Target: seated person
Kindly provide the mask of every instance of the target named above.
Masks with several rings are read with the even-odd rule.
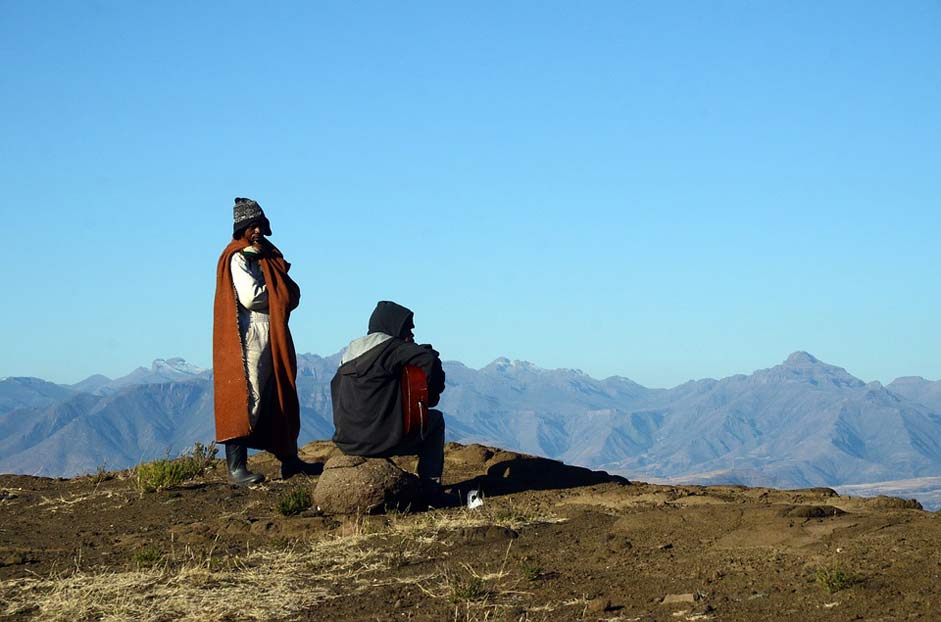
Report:
[[[371,315],[367,335],[352,341],[342,357],[340,365],[331,383],[335,430],[333,441],[345,454],[368,457],[388,457],[396,455],[418,455],[418,472],[424,493],[433,496],[441,493],[440,483],[443,470],[445,427],[442,412],[429,409],[426,428],[405,433],[402,392],[402,369],[407,364],[417,366],[424,371],[427,379],[429,406],[436,406],[445,387],[445,376],[438,353],[429,345],[414,344],[412,311],[393,302],[381,301]]]

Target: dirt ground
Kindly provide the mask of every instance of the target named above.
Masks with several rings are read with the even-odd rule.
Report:
[[[139,493],[133,472],[104,473],[67,480],[0,475],[0,620],[103,620],[502,621],[833,620],[941,620],[941,517],[894,498],[844,498],[828,489],[782,491],[736,487],[663,486],[632,482],[547,460],[484,447],[448,444],[445,476],[457,492],[483,489],[485,505],[373,516],[322,516],[315,507],[288,517],[278,511],[279,502],[291,491],[314,488],[317,477],[299,476],[285,482],[274,480],[277,464],[264,454],[252,458],[252,466],[270,476],[264,484],[245,489],[227,485],[221,463],[204,477],[167,491]],[[300,452],[306,460],[322,462],[336,451],[331,444],[318,441]]]

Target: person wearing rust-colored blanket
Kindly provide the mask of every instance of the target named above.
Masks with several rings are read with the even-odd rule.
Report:
[[[300,427],[299,406],[296,388],[296,354],[288,324],[291,311],[298,306],[301,290],[288,274],[290,266],[278,249],[265,238],[271,235],[270,223],[258,203],[250,199],[235,198],[233,240],[225,249],[218,262],[214,312],[213,351],[216,442],[224,444],[230,482],[240,485],[259,483],[264,480],[263,474],[250,472],[247,467],[247,449],[252,448],[270,451],[281,461],[281,477],[285,479],[300,472],[310,472],[311,466],[297,457],[297,440]]]

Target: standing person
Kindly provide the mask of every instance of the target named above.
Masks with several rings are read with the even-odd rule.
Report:
[[[412,311],[393,302],[380,301],[369,319],[368,334],[352,341],[342,356],[340,365],[331,383],[335,431],[333,441],[345,454],[369,457],[387,457],[395,455],[418,455],[418,474],[426,495],[433,497],[442,494],[440,485],[444,462],[445,425],[442,412],[429,409],[427,430],[405,434],[402,401],[402,367],[407,364],[421,367],[427,378],[429,406],[436,406],[445,387],[445,376],[438,353],[429,345],[414,344],[414,324]]]
[[[297,457],[297,440],[300,428],[299,405],[296,388],[296,355],[288,323],[291,311],[299,305],[300,287],[287,275],[290,265],[279,250],[265,238],[271,235],[270,223],[258,203],[248,198],[235,198],[233,237],[218,261],[214,311],[213,350],[216,441],[225,444],[229,481],[239,485],[259,483],[264,480],[263,474],[250,472],[247,467],[247,448],[267,450],[281,460],[281,478],[287,478],[307,470],[308,465]]]

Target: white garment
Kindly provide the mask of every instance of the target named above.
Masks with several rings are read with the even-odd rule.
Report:
[[[268,294],[262,269],[257,260],[250,260],[242,253],[235,253],[231,259],[230,266],[238,302],[238,310],[240,327],[250,321],[256,321],[260,319],[267,321],[268,307]],[[252,312],[263,313],[265,318],[253,318]]]
[[[269,384],[272,372],[272,362],[270,342],[268,306],[268,295],[262,269],[257,261],[248,259],[243,253],[236,253],[232,258],[230,265],[238,304],[238,316],[239,330],[242,343],[246,376],[249,388],[249,420],[253,429],[260,418],[265,387]]]

